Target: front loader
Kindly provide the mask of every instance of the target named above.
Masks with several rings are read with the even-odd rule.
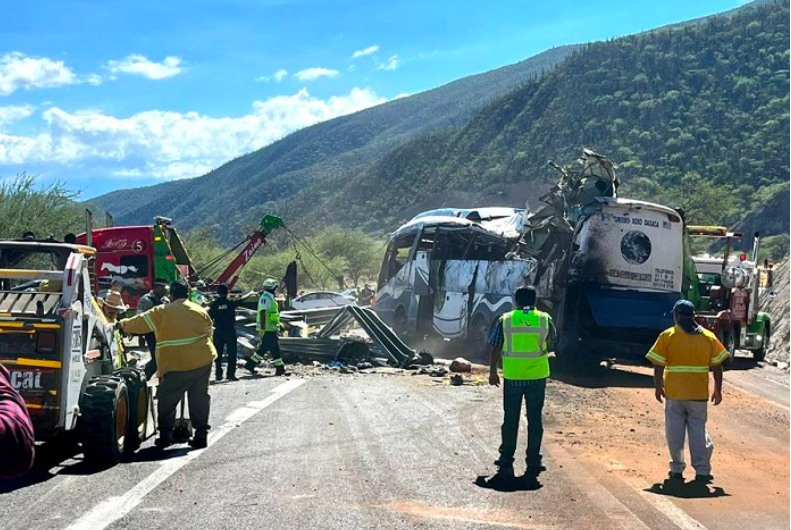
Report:
[[[112,465],[120,461],[124,453],[136,450],[142,441],[153,434],[152,395],[142,370],[128,363],[113,326],[103,314],[92,292],[93,259],[95,251],[92,247],[47,240],[0,240],[0,362],[9,369],[12,383],[22,394],[33,423],[36,439],[41,441],[65,434],[80,442],[86,462],[103,466]]]

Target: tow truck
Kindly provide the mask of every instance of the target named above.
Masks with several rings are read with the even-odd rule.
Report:
[[[278,216],[267,215],[261,219],[260,224],[243,240],[225,253],[208,263],[202,270],[198,270],[190,257],[186,247],[169,217],[155,216],[153,225],[125,226],[110,226],[102,228],[92,228],[89,222],[85,232],[77,236],[77,243],[96,247],[96,270],[93,287],[100,295],[114,285],[120,288],[125,303],[132,311],[136,308],[139,298],[151,290],[155,279],[163,279],[168,281],[183,280],[203,291],[213,292],[223,282],[231,289],[237,282],[242,269],[266,242],[266,237],[272,230],[285,226]],[[204,274],[235,251],[239,253],[215,279],[205,278]]]
[[[96,251],[90,246],[29,238],[24,240],[0,240],[0,362],[9,369],[12,384],[23,396],[33,423],[36,439],[42,441],[64,435],[80,442],[87,462],[102,465],[111,465],[119,462],[123,454],[137,449],[142,441],[153,434],[152,396],[143,372],[127,359],[119,344],[113,326],[105,317],[93,295],[93,267]]]
[[[689,296],[696,305],[697,319],[700,324],[715,333],[731,354],[731,360],[738,348],[751,351],[756,361],[763,361],[770,341],[772,327],[771,316],[767,313],[759,310],[761,299],[770,292],[772,285],[772,266],[765,260],[763,266],[759,266],[760,235],[755,232],[750,253],[734,251],[734,243],[743,240],[743,233],[729,231],[726,226],[687,226],[689,237],[714,239],[722,243],[722,252],[716,256],[697,256],[692,258],[696,276],[691,283],[694,290]]]

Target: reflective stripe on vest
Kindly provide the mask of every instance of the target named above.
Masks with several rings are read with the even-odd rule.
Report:
[[[157,350],[161,350],[162,348],[178,346],[183,346],[193,344],[201,341],[207,338],[207,335],[203,334],[202,335],[194,337],[180,339],[162,340],[156,343]]]
[[[547,347],[547,338],[549,334],[549,316],[545,313],[534,309],[529,311],[515,310],[503,315],[503,325],[504,341],[502,353],[503,357],[503,374],[505,379],[523,380],[543,379],[549,377],[549,367]]]

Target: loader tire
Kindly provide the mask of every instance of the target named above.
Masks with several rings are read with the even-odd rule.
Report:
[[[122,377],[104,375],[91,378],[80,400],[80,430],[82,447],[86,463],[96,466],[109,467],[120,462],[126,446],[126,436],[129,419],[129,398],[126,383]]]
[[[145,375],[142,370],[127,367],[116,370],[115,375],[123,378],[127,386],[129,401],[129,418],[127,423],[126,440],[126,444],[125,448],[126,452],[131,452],[137,449],[145,438],[148,418],[148,413],[150,406],[150,391],[147,385]]]

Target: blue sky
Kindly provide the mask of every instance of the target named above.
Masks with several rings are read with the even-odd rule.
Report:
[[[43,184],[57,179],[87,198],[116,189],[153,184],[167,179],[197,177],[230,159],[273,142],[296,129],[521,60],[558,45],[612,38],[731,9],[746,2],[735,0],[666,0],[662,2],[637,2],[626,0],[560,0],[553,2],[483,2],[466,0],[394,1],[227,0],[33,1],[5,3],[0,21],[0,178],[8,178],[23,170],[38,177]]]

